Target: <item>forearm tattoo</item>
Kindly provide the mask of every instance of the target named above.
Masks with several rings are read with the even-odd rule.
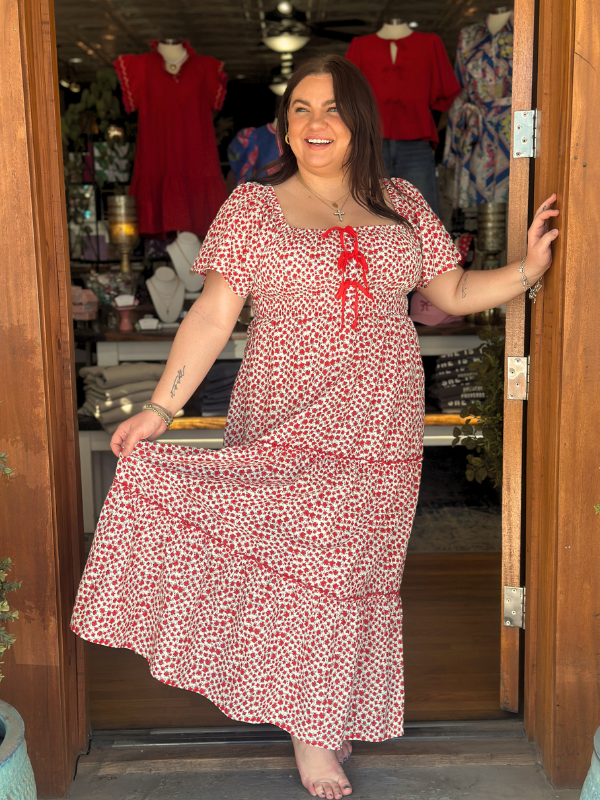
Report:
[[[175,394],[184,375],[185,369],[185,364],[182,369],[178,371],[173,383],[170,393],[171,397],[174,398]]]
[[[466,272],[462,284],[461,294],[463,299],[466,297],[467,289],[467,282],[469,274],[470,273]]]

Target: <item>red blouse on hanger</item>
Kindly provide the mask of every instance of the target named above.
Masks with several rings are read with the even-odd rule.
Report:
[[[125,110],[130,113],[137,109],[139,124],[134,167],[130,194],[136,197],[139,233],[163,237],[168,231],[187,231],[204,236],[227,195],[215,138],[212,112],[220,109],[224,100],[227,77],[222,70],[223,63],[211,57],[197,54],[188,42],[183,43],[189,55],[176,75],[166,72],[163,58],[157,51],[158,42],[152,41],[152,51],[139,55],[122,55],[114,63],[121,84]]]
[[[398,40],[382,39],[376,34],[353,38],[345,56],[361,70],[371,85],[379,107],[383,125],[383,136],[390,139],[403,140],[425,140],[438,144],[438,136],[431,110],[445,111],[449,109],[453,99],[459,94],[460,88],[441,39],[436,34],[415,32],[406,37]],[[392,63],[390,41],[397,45],[398,50],[395,64]]]

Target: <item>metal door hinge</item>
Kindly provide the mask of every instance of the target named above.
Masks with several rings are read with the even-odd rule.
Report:
[[[513,117],[513,158],[536,158],[539,154],[539,114],[537,110],[527,110],[523,111],[515,111]]]
[[[522,587],[516,587],[504,586],[504,626],[509,627],[525,628],[526,604],[526,589]]]
[[[519,356],[521,357],[507,357],[507,398],[511,400],[524,400],[528,399],[529,376],[529,357]]]

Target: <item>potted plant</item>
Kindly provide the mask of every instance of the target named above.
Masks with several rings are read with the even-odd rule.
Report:
[[[0,800],[37,800],[35,781],[24,738],[24,723],[17,711],[8,704],[0,700],[0,795]],[[15,640],[15,636],[6,630],[4,623],[18,619],[18,611],[12,611],[6,599],[6,594],[19,588],[22,583],[6,581],[12,565],[11,559],[5,557],[0,562],[0,655],[10,648]],[[0,472],[7,480],[14,476],[14,470],[7,466],[7,455],[3,451],[0,455]],[[4,677],[0,671],[0,681]]]

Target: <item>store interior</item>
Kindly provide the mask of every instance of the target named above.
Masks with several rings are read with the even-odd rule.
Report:
[[[256,178],[279,154],[275,117],[277,105],[295,65],[319,53],[347,54],[367,76],[378,99],[384,127],[384,158],[390,175],[413,181],[436,211],[458,247],[466,269],[493,269],[505,263],[509,165],[513,23],[511,7],[486,0],[348,0],[344,4],[323,0],[229,0],[221,4],[119,0],[55,0],[55,16],[71,273],[85,541],[87,550],[117,463],[107,444],[116,427],[150,400],[181,319],[202,291],[203,279],[190,269],[217,209],[238,184]],[[403,582],[407,720],[495,719],[506,714],[500,708],[500,637],[501,491],[504,309],[493,309],[468,318],[449,318],[415,294],[410,300],[410,314],[417,328],[426,376],[426,428],[422,486]],[[131,652],[88,645],[91,724],[97,730],[239,727],[203,697],[161,684],[150,677],[145,660]],[[202,384],[165,435],[165,440],[196,447],[220,448],[231,391],[243,353],[253,309],[249,298],[227,345]],[[414,153],[422,152],[427,163],[415,171]]]

